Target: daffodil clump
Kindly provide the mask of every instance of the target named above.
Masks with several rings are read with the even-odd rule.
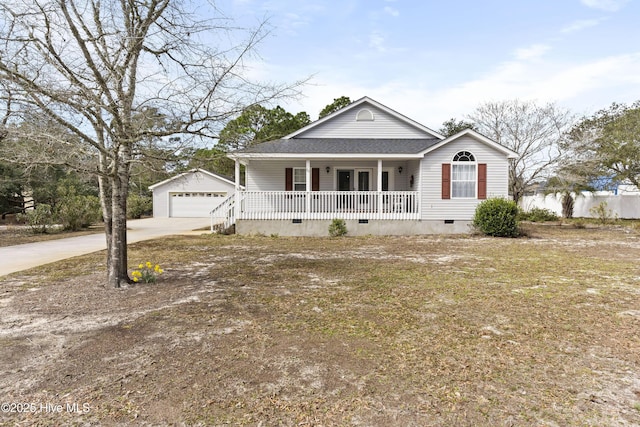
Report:
[[[155,283],[157,281],[157,277],[163,273],[163,270],[158,263],[154,265],[150,262],[146,262],[146,263],[138,265],[138,269],[133,271],[131,274],[133,282]]]

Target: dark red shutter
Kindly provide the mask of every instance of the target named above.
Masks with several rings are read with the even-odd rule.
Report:
[[[450,177],[451,173],[451,164],[442,164],[442,199],[450,199],[451,179]]]
[[[487,164],[478,164],[478,199],[486,199],[487,197],[486,191],[487,181],[486,183],[487,175],[486,177],[487,171]]]
[[[285,171],[285,191],[292,191],[293,189],[293,168],[286,168]]]
[[[320,169],[318,168],[312,168],[312,191],[319,191],[320,187]]]

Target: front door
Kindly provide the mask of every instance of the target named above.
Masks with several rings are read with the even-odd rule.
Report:
[[[338,191],[345,192],[352,191],[352,178],[354,174],[354,170],[337,170],[338,180]],[[349,195],[345,194],[345,195],[338,196],[337,203],[339,208],[344,209],[350,209],[352,205]]]
[[[354,170],[338,170],[338,191],[352,191],[352,178],[354,174]]]

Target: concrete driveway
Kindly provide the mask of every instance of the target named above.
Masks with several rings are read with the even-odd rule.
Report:
[[[0,276],[1,276],[57,261],[106,249],[106,241],[104,233],[33,243],[4,247],[0,247]],[[128,244],[170,235],[200,234],[208,232],[202,229],[210,226],[210,218],[147,218],[149,219],[128,220]]]

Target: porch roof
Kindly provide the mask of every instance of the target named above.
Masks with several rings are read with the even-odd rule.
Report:
[[[230,153],[232,157],[236,158],[270,155],[325,155],[329,156],[342,155],[380,155],[384,156],[395,155],[406,156],[417,155],[440,142],[439,138],[403,139],[353,138],[296,138],[292,139],[281,139],[257,144],[246,149]]]

